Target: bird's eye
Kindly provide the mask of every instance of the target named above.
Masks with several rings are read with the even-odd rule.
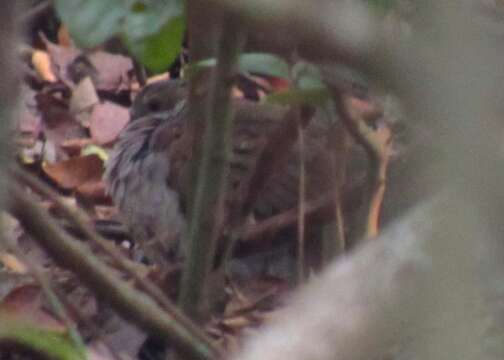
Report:
[[[152,112],[157,112],[161,110],[161,103],[156,99],[151,99],[147,104],[148,110]]]

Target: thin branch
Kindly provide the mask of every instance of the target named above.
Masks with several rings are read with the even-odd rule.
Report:
[[[390,151],[390,140],[391,134],[389,129],[385,128],[375,131],[367,124],[360,108],[353,103],[357,100],[347,93],[337,88],[332,88],[337,110],[348,131],[353,137],[356,142],[363,146],[367,153],[369,162],[368,177],[368,192],[367,201],[368,207],[363,220],[358,226],[359,237],[364,236],[367,238],[372,238],[378,236],[379,226],[379,216],[385,190],[386,176]]]
[[[138,83],[141,87],[145,86],[147,83],[147,73],[145,68],[138,60],[134,59],[133,62],[133,66],[134,70]]]
[[[64,214],[68,218],[75,229],[81,232],[84,236],[112,259],[118,267],[134,279],[137,285],[150,296],[170,314],[170,316],[186,326],[192,332],[194,337],[211,346],[211,340],[190,320],[182,315],[176,307],[157,286],[148,279],[140,276],[134,265],[127,259],[108,241],[102,237],[93,230],[90,225],[91,221],[84,212],[77,208],[73,208],[66,204],[56,192],[47,185],[29,173],[16,166],[11,169],[14,175],[24,183],[50,199]]]
[[[305,159],[305,138],[304,130],[299,120],[298,122],[299,155],[299,194],[298,217],[298,243],[297,260],[298,282],[303,283],[305,279],[305,268],[306,264],[305,257],[305,217],[304,215],[306,211],[306,182]],[[298,115],[298,121],[299,119],[299,113]]]
[[[8,209],[21,223],[27,232],[62,266],[78,274],[85,285],[94,291],[97,295],[113,305],[114,309],[124,318],[131,321],[147,332],[172,341],[175,348],[182,353],[198,359],[218,358],[219,350],[197,339],[189,329],[165,312],[150,298],[135,290],[126,282],[120,279],[82,244],[64,232],[50,217],[47,212],[43,209],[17,185],[11,184],[9,188],[10,198],[8,204]]]
[[[225,188],[226,172],[231,146],[231,138],[233,119],[230,94],[237,68],[237,59],[243,44],[244,36],[231,18],[226,15],[223,23],[218,55],[218,62],[216,67],[212,84],[209,120],[206,126],[201,157],[199,168],[194,200],[186,243],[188,247],[180,297],[180,304],[183,310],[192,317],[204,314],[202,301],[207,281],[207,276],[213,260],[218,236],[223,215],[223,192]]]
[[[324,234],[322,254],[322,259],[326,265],[337,256],[344,253],[347,247],[347,241],[345,231],[346,226],[343,208],[343,187],[346,182],[347,172],[348,155],[350,147],[350,138],[348,132],[342,123],[339,121],[331,127],[329,138],[334,139],[328,145],[329,160],[334,192],[333,200],[334,204],[334,222],[326,226],[328,231]]]
[[[6,248],[10,251],[26,265],[30,273],[40,285],[50,305],[54,312],[63,323],[68,330],[70,339],[73,342],[77,349],[85,350],[85,344],[74,322],[70,318],[63,303],[62,303],[53,289],[50,281],[46,275],[36,263],[31,263],[24,254],[20,251],[18,247],[14,246],[5,242]]]

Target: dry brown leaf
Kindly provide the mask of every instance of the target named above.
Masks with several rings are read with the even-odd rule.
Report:
[[[86,198],[91,199],[98,201],[102,201],[108,198],[106,194],[104,182],[100,179],[93,179],[82,184],[82,185],[78,186],[76,190],[79,195]]]
[[[67,329],[61,322],[56,319],[43,309],[42,295],[40,287],[37,285],[32,284],[30,285],[24,285],[16,288],[7,295],[0,304],[0,313],[10,316],[18,317],[21,319],[36,323],[38,326],[50,331],[66,333]]]
[[[38,75],[45,81],[50,82],[56,82],[57,78],[52,69],[50,55],[45,51],[39,50],[35,50],[32,54],[31,62]]]
[[[51,61],[53,71],[57,78],[63,82],[68,83],[72,81],[72,79],[69,73],[69,66],[81,53],[81,51],[75,48],[71,47],[65,47],[57,45],[51,42],[44,37],[42,37],[42,41],[43,41],[45,45]]]
[[[86,76],[80,81],[72,91],[72,95],[69,106],[72,113],[76,114],[89,109],[95,105],[99,103],[99,98],[97,92],[93,83],[90,77]]]
[[[26,274],[28,269],[27,268],[25,264],[18,259],[13,255],[8,253],[2,252],[0,252],[0,261],[7,270],[17,273],[22,274]]]
[[[112,143],[117,137],[123,128],[125,127],[129,120],[129,114],[128,109],[111,102],[105,101],[106,102],[96,105],[94,108],[90,118],[90,130],[91,136],[95,143],[99,145],[104,145]]]
[[[70,111],[75,117],[79,123],[85,127],[89,127],[89,121],[94,106],[99,103],[99,98],[92,80],[88,75],[81,80],[73,90],[69,105]]]
[[[42,167],[45,173],[62,188],[70,190],[73,190],[86,183],[95,180],[101,180],[103,169],[103,162],[96,154],[89,155],[80,157],[72,158],[68,160],[55,163],[43,163]]]
[[[134,71],[133,64],[131,59],[122,55],[111,54],[101,51],[97,51],[89,56],[89,60],[94,67],[97,73],[95,85],[98,90],[112,92],[116,93],[122,91],[129,91],[131,84],[131,75]]]

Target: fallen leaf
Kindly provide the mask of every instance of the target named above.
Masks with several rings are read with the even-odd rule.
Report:
[[[81,155],[89,155],[94,154],[98,156],[105,162],[106,162],[108,158],[108,154],[106,150],[103,148],[94,144],[91,144],[82,149]]]
[[[131,86],[131,74],[133,74],[133,64],[130,58],[120,55],[112,54],[101,51],[96,51],[90,54],[80,54],[73,59],[67,66],[67,75],[73,82],[77,82],[87,76],[91,78],[97,90],[116,93],[122,91],[129,91]]]
[[[90,77],[86,76],[81,80],[73,90],[69,106],[70,112],[74,115],[78,116],[84,112],[88,111],[91,112],[93,106],[99,103],[99,99],[94,85]],[[85,118],[88,119],[89,115]],[[78,121],[82,123],[84,121]]]
[[[106,194],[104,182],[100,179],[94,179],[90,180],[79,186],[78,186],[76,190],[77,194],[88,199],[92,199],[96,201],[103,201],[108,198]]]
[[[80,154],[85,147],[93,143],[93,140],[89,138],[73,138],[75,139],[70,139],[66,140],[61,143],[61,147],[66,151],[68,155],[72,156],[76,156]]]
[[[21,274],[25,274],[27,273],[27,269],[26,265],[19,260],[13,255],[5,252],[0,252],[0,261],[4,266],[4,267],[10,271]]]
[[[47,330],[63,333],[67,331],[66,327],[58,320],[43,309],[42,295],[40,286],[32,284],[30,285],[24,285],[16,288],[7,295],[0,304],[0,313],[18,317],[35,323]]]
[[[41,38],[45,45],[51,61],[53,71],[57,78],[65,83],[73,82],[69,72],[69,66],[81,53],[81,51],[75,48],[71,47],[63,47],[55,44],[51,42],[43,36]]]
[[[93,180],[101,180],[103,169],[103,161],[96,155],[89,155],[74,158],[56,163],[50,163],[44,162],[42,167],[45,173],[62,188],[70,190],[73,190],[82,185]]]
[[[57,80],[56,76],[53,71],[51,65],[51,60],[49,54],[45,51],[39,50],[35,50],[32,54],[31,62],[38,75],[45,81],[50,82],[56,82]]]
[[[90,118],[90,129],[91,137],[96,144],[103,145],[112,143],[117,137],[123,128],[125,127],[129,120],[129,114],[128,109],[111,102],[105,101],[106,102],[96,105],[94,108]]]

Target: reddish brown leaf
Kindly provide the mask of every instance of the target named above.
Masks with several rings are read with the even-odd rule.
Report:
[[[39,286],[31,284],[33,285],[25,285],[14,289],[6,296],[0,304],[0,312],[12,316],[18,316],[23,319],[34,322],[48,330],[64,333],[66,330],[65,326],[43,309],[41,290]]]
[[[10,312],[18,312],[25,311],[30,312],[37,308],[41,306],[41,288],[37,285],[32,284],[30,285],[25,285],[18,287],[14,289],[7,295],[4,298],[0,304],[0,310]]]
[[[93,143],[93,140],[89,138],[73,138],[75,139],[70,139],[66,140],[61,143],[61,147],[71,156],[76,156],[80,154],[83,148]]]
[[[90,130],[91,136],[95,143],[101,145],[112,143],[117,137],[121,130],[125,127],[129,120],[129,114],[126,108],[107,101],[103,103],[95,106],[91,115],[90,122]]]
[[[93,179],[77,187],[76,191],[80,196],[97,201],[102,201],[108,198],[105,191],[105,186],[104,182],[100,179]]]
[[[95,154],[91,155],[74,158],[68,160],[55,163],[43,163],[43,169],[46,174],[62,188],[72,190],[84,184],[93,180],[101,180],[103,169],[103,161]]]

